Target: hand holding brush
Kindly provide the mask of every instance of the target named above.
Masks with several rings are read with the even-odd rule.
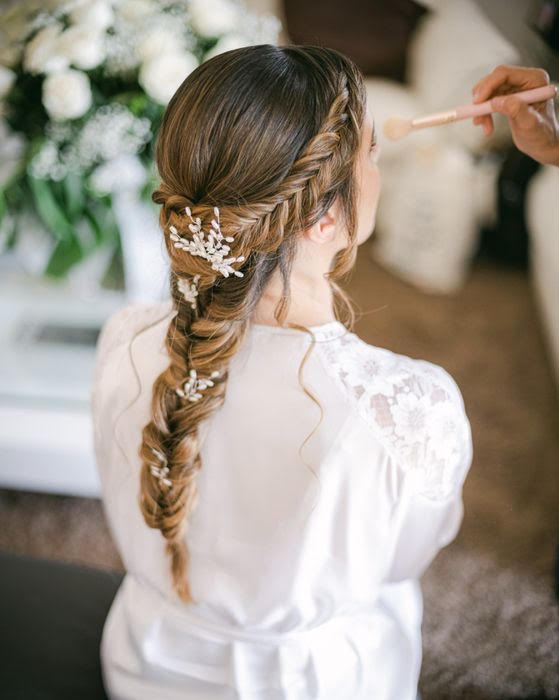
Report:
[[[518,149],[541,163],[559,165],[559,128],[553,100],[528,104],[518,99],[514,93],[535,88],[549,86],[550,80],[548,73],[540,68],[501,65],[478,82],[472,89],[475,104],[490,99],[493,106],[493,111],[506,115],[510,127],[513,140]],[[493,122],[491,114],[474,118],[474,124],[480,124],[488,136],[493,132]]]
[[[517,121],[524,122],[524,129],[541,129],[548,132],[542,136],[532,136],[532,140],[541,141],[545,136],[549,142],[549,151],[543,154],[532,146],[532,153],[522,147],[523,143],[521,139],[519,144],[515,138],[516,146],[541,162],[559,163],[559,129],[555,115],[553,101],[557,94],[557,88],[550,84],[546,73],[540,69],[526,69],[501,66],[474,87],[477,103],[462,105],[455,108],[410,119],[394,118],[388,120],[384,126],[384,132],[387,137],[394,140],[405,136],[413,130],[435,126],[473,117],[475,123],[482,123],[488,126],[487,118],[493,112],[505,113],[511,122],[516,116]],[[523,79],[526,86],[526,74],[521,71],[535,72],[540,82],[538,86],[525,90],[513,91],[510,97],[497,93],[495,97],[491,97],[497,89],[503,90],[515,84],[511,81],[516,77],[517,84]],[[528,106],[533,104],[544,109],[548,120],[543,119],[540,111]],[[492,130],[492,121],[489,126],[484,127],[489,134]],[[511,124],[522,131],[523,125]],[[505,69],[514,71],[513,75],[507,73]],[[547,84],[540,84],[546,77]],[[530,74],[533,83],[535,78]],[[540,157],[536,158],[535,151]]]

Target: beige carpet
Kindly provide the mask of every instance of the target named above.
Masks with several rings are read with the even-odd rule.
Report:
[[[464,489],[465,519],[457,539],[440,553],[422,580],[425,595],[424,658],[420,686],[424,700],[511,698],[559,698],[559,608],[553,594],[552,566],[559,541],[559,399],[528,275],[524,271],[503,269],[488,262],[475,261],[466,286],[454,297],[425,295],[372,262],[367,243],[360,250],[357,266],[348,287],[362,314],[355,330],[368,342],[440,364],[454,376],[462,391],[474,438],[474,461]],[[123,568],[107,530],[100,501],[0,490],[0,550],[15,551],[117,569]]]

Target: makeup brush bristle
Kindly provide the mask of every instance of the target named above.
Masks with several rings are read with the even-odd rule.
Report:
[[[397,140],[407,135],[411,129],[411,121],[408,119],[395,117],[385,121],[383,132],[390,140]]]

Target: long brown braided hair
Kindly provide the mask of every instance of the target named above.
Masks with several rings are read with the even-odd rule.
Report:
[[[196,473],[201,467],[199,425],[224,403],[228,363],[239,349],[248,330],[251,316],[274,270],[279,266],[284,292],[274,314],[279,325],[284,325],[290,300],[289,279],[300,233],[318,221],[339,197],[349,245],[337,253],[327,277],[333,291],[335,317],[352,330],[355,316],[350,300],[337,282],[353,269],[357,252],[355,171],[366,98],[361,72],[350,59],[333,49],[310,45],[273,46],[265,43],[226,51],[199,65],[182,83],[167,106],[157,139],[156,159],[161,182],[151,198],[161,206],[160,221],[171,263],[170,284],[174,313],[165,338],[171,365],[154,381],[151,420],[143,429],[140,453],[142,464],[139,503],[147,526],[160,529],[171,559],[172,585],[183,602],[193,602],[188,580],[188,550],[184,535],[189,515],[197,500]],[[172,225],[184,239],[192,238],[185,208],[201,219],[204,232],[214,215],[214,206],[219,207],[222,235],[235,237],[230,255],[246,258],[232,265],[244,274],[224,276],[206,260],[175,247],[167,232]],[[193,368],[200,376],[209,377],[215,369],[222,373],[197,401],[184,401],[177,393]],[[199,274],[196,308],[186,301],[178,286],[180,280],[188,281]],[[151,468],[162,468],[162,459],[172,486],[164,485]],[[288,325],[313,334],[307,327],[292,323]]]

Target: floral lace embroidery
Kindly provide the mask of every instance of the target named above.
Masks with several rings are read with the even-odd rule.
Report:
[[[326,368],[344,390],[355,398],[357,410],[414,485],[414,492],[435,500],[447,499],[461,487],[472,458],[471,432],[460,392],[452,376],[441,367],[427,361],[412,358],[370,345],[353,333],[349,333],[336,342],[323,345],[320,349]]]

